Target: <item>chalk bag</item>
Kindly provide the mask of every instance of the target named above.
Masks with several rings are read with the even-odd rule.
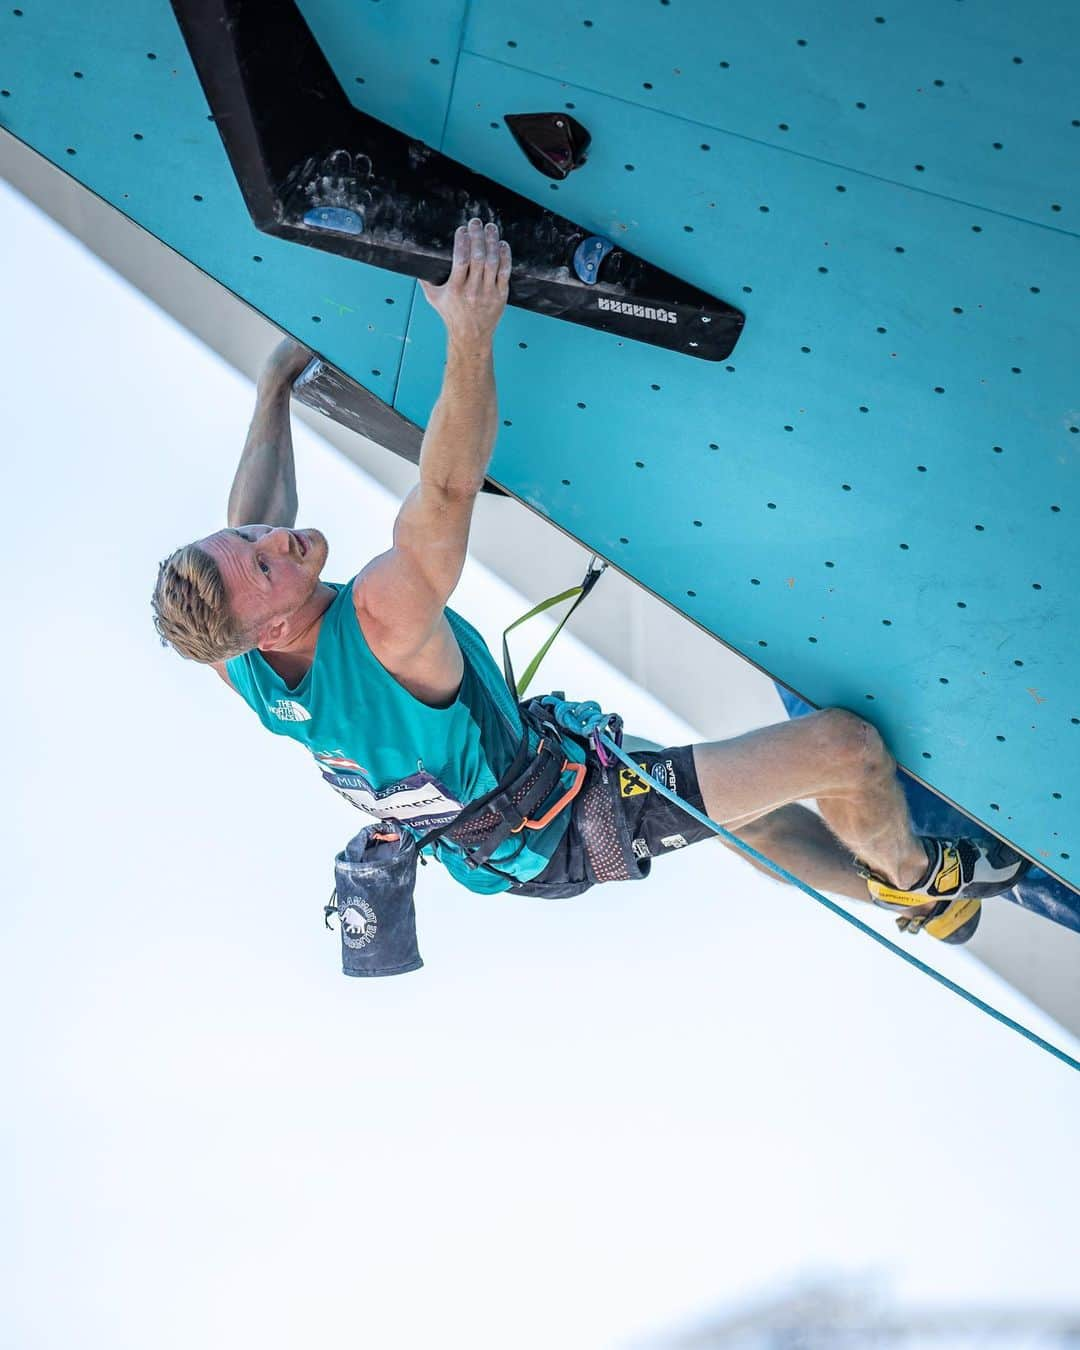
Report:
[[[388,976],[415,970],[424,965],[417,946],[414,895],[418,852],[411,832],[391,822],[375,822],[361,830],[335,858],[335,889],[330,902],[324,909],[324,923],[329,929],[331,915],[337,915],[342,947],[342,970],[346,976]]]

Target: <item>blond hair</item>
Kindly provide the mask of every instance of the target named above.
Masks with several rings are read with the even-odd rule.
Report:
[[[159,565],[158,577],[151,602],[155,626],[163,645],[169,645],[185,658],[206,664],[225,661],[256,646],[255,634],[241,625],[230,611],[220,570],[213,557],[195,544],[188,544],[179,549]]]

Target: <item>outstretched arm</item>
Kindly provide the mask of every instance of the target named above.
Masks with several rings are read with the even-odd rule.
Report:
[[[443,610],[463,571],[473,510],[491,458],[498,425],[492,336],[506,306],[512,261],[510,249],[493,226],[485,230],[476,217],[456,234],[451,276],[441,288],[421,281],[425,295],[446,323],[448,347],[443,387],[426,429],[420,456],[420,481],[405,500],[395,524],[392,549],[371,561],[354,582],[354,604],[366,635],[375,635],[385,656],[403,660],[421,650],[445,622]]]
[[[258,379],[256,406],[228,500],[227,522],[230,527],[257,524],[292,526],[296,521],[297,503],[294,461],[290,422],[290,401],[292,384],[312,358],[312,352],[290,338],[286,338],[273,350]]]

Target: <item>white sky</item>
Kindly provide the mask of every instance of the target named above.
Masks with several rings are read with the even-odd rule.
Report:
[[[432,866],[420,874],[417,905],[423,971],[394,979],[356,982],[339,974],[338,938],[321,926],[335,856],[361,820],[323,785],[303,751],[272,736],[218,679],[157,646],[148,603],[159,558],[219,525],[253,403],[253,388],[9,189],[0,186],[4,456],[10,494],[2,548],[9,678],[4,785],[6,1144],[15,1172],[3,1223],[4,1264],[14,1281],[0,1317],[4,1345],[105,1350],[344,1347],[619,1348],[813,1272],[883,1272],[901,1302],[1067,1303],[1076,1293],[1080,1077],[946,993],[797,891],[769,881],[713,843],[659,861],[646,884],[599,887],[578,900],[557,902],[473,896]],[[343,581],[387,545],[397,502],[296,422],[300,523],[320,525],[332,543],[327,577]],[[690,729],[566,635],[549,657],[540,683],[624,713],[629,730],[672,745],[695,739]],[[528,604],[471,562],[453,602],[492,641]],[[932,954],[975,990],[1077,1054],[1075,1043],[960,950]]]

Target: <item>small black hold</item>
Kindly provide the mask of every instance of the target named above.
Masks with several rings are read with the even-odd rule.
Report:
[[[534,167],[549,178],[562,180],[586,162],[591,136],[585,127],[574,118],[561,113],[528,113],[524,114],[505,114],[504,119],[519,146]],[[626,169],[632,171],[634,166],[627,164]]]

